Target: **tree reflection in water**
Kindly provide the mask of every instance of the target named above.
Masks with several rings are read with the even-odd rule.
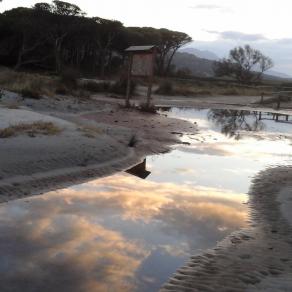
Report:
[[[216,125],[221,127],[221,133],[222,133],[229,137],[233,137],[236,139],[241,139],[240,131],[259,131],[263,130],[265,126],[260,117],[260,113],[253,111],[235,110],[231,110],[225,109],[227,110],[217,109],[211,109],[208,113],[208,120],[214,122]]]

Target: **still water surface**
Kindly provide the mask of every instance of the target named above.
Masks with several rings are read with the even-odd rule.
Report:
[[[163,155],[151,156],[140,165],[129,171],[37,197],[11,202],[0,206],[0,291],[32,292],[36,291],[155,291],[191,256],[213,246],[233,231],[245,226],[248,215],[246,204],[248,200],[247,194],[252,176],[269,166],[274,165],[291,163],[291,125],[285,116],[277,117],[262,113],[214,110],[179,109],[175,108],[166,112],[169,116],[183,118],[198,124],[198,135],[183,134],[182,140],[191,144],[178,146],[171,152]]]

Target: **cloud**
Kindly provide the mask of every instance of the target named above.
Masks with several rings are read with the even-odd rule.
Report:
[[[206,4],[202,4],[200,5],[192,6],[189,8],[196,9],[220,9],[223,7],[216,5]]]
[[[266,40],[266,38],[264,35],[260,34],[249,34],[236,31],[228,31],[218,32],[220,31],[207,30],[208,33],[212,34],[216,34],[222,39],[228,40],[243,41],[255,41]]]
[[[232,9],[231,8],[217,5],[207,4],[200,4],[195,6],[191,6],[188,8],[193,9],[200,10],[198,9],[205,10],[219,10],[221,12],[232,12]]]

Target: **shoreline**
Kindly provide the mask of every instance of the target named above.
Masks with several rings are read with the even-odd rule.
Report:
[[[197,127],[189,122],[166,117],[157,114],[155,115],[143,114],[134,110],[128,110],[111,108],[107,111],[101,112],[93,111],[71,115],[63,114],[48,115],[42,113],[24,109],[6,109],[0,107],[1,118],[0,123],[0,129],[22,122],[31,123],[42,120],[52,122],[62,130],[60,134],[52,136],[37,135],[30,137],[24,134],[0,139],[0,157],[1,161],[0,172],[0,203],[41,194],[58,189],[85,182],[89,180],[113,174],[117,172],[124,171],[141,162],[146,155],[162,153],[170,150],[171,146],[179,143],[179,134],[174,134],[175,130],[183,132],[196,132]],[[135,140],[134,148],[128,145],[131,139]]]
[[[49,157],[52,161],[41,160],[38,168],[28,164],[23,168],[12,165],[12,170],[16,169],[14,175],[0,178],[0,203],[4,203],[14,200],[26,198],[89,181],[89,180],[106,176],[128,169],[142,161],[145,156],[169,151],[172,145],[181,143],[179,137],[180,132],[197,134],[197,127],[187,121],[169,118],[159,115],[151,115],[138,112],[134,110],[125,110],[111,104],[108,109],[97,111],[85,111],[77,113],[59,112],[51,112],[48,117],[61,119],[66,123],[72,123],[72,128],[64,134],[67,138],[73,135],[76,148],[85,147],[88,151],[73,152],[65,159],[60,156]],[[249,207],[251,216],[249,221],[250,227],[236,232],[228,236],[214,248],[192,257],[188,263],[177,271],[161,289],[161,291],[227,291],[267,291],[279,286],[279,279],[285,279],[285,284],[292,291],[292,285],[287,278],[287,273],[292,269],[292,240],[287,240],[288,237],[292,238],[292,230],[291,223],[284,218],[281,209],[284,200],[292,201],[292,194],[288,195],[292,185],[292,167],[276,167],[259,172],[254,179],[249,193],[250,199]],[[275,112],[271,109],[262,109],[254,107],[237,105],[209,104],[201,105],[196,104],[191,107],[236,109]],[[135,148],[128,147],[129,138],[133,135],[137,135],[138,142]],[[278,110],[278,114],[290,114],[290,110]],[[96,141],[85,135],[92,135],[99,140],[99,144],[95,146]],[[89,155],[90,161],[81,166],[82,162]],[[29,141],[35,143],[41,139],[37,137]],[[285,188],[286,192],[283,196],[278,195]],[[29,168],[31,173],[24,175]],[[31,161],[35,161],[34,152]],[[99,156],[102,161],[95,161]],[[182,102],[179,107],[185,107]],[[291,258],[284,258],[290,254]],[[69,144],[68,149],[74,146]]]
[[[285,195],[286,200],[292,201],[291,183],[292,179],[292,167],[277,167],[265,170],[261,172],[254,178],[249,192],[250,200],[249,204],[250,214],[249,227],[235,232],[227,237],[214,248],[192,257],[188,263],[177,271],[161,289],[161,291],[275,291],[291,291],[292,287],[291,269],[292,267],[292,227],[288,220],[283,215],[281,208],[281,204],[285,204],[285,200],[279,200],[279,195],[282,190],[288,187],[291,193]],[[281,185],[274,184],[275,180],[280,181]]]

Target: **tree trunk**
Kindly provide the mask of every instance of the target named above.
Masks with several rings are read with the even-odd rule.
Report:
[[[169,58],[166,69],[165,70],[164,75],[167,75],[167,72],[168,74],[172,63],[173,58],[178,49],[177,47],[176,49],[174,49]]]

